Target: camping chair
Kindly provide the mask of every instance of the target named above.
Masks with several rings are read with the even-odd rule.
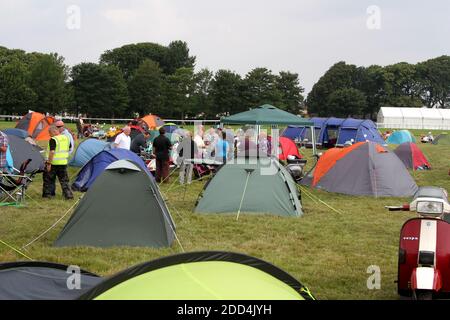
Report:
[[[14,169],[19,173],[4,173],[0,172],[0,206],[6,206],[11,205],[16,206],[20,206],[25,196],[25,193],[28,186],[32,181],[33,178],[38,171],[36,170],[29,174],[25,174],[25,171],[32,159],[28,159],[21,165],[20,170]]]
[[[197,178],[201,178],[204,176],[208,175],[210,172],[206,165],[198,164],[194,164],[193,168],[194,176]]]

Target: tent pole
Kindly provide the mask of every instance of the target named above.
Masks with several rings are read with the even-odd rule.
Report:
[[[312,146],[313,150],[313,154],[314,156],[317,155],[316,144],[315,130],[315,126],[314,125],[310,127],[311,132]],[[316,159],[317,161],[317,158]]]
[[[238,221],[241,210],[243,203],[244,198],[246,193],[246,190],[247,188],[250,175],[252,172],[253,171],[248,171],[247,173],[247,177],[246,182],[242,196],[236,219],[236,221]]]

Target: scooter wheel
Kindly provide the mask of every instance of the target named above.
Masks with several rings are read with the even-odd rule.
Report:
[[[413,298],[416,300],[432,300],[433,298],[433,292],[429,290],[418,290],[413,293]]]

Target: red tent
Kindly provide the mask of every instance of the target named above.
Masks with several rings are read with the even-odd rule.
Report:
[[[393,152],[399,157],[408,169],[418,170],[419,169],[432,169],[430,164],[425,156],[415,143],[407,142],[399,145]]]
[[[280,137],[279,140],[280,150],[279,155],[279,159],[282,160],[286,160],[289,155],[295,156],[300,159],[302,158],[301,154],[299,152],[297,147],[294,142],[290,139],[285,137]]]

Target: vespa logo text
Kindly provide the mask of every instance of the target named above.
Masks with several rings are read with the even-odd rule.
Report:
[[[403,237],[402,240],[409,241],[417,241],[419,240],[418,237]]]

